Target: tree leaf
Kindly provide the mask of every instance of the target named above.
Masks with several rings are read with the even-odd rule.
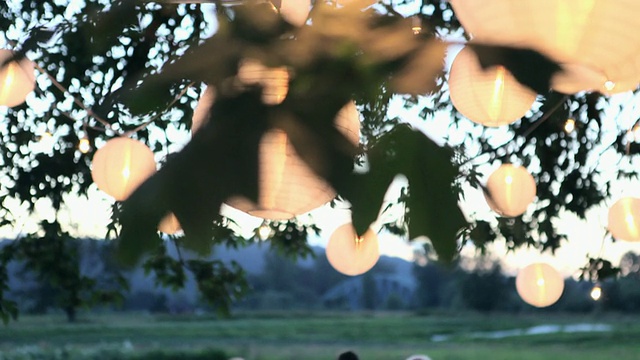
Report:
[[[212,223],[218,216],[221,204],[232,196],[241,196],[253,201],[258,201],[258,153],[259,141],[267,127],[270,114],[268,107],[260,101],[260,91],[251,91],[232,98],[218,97],[211,111],[211,119],[193,137],[183,150],[168,160],[163,168],[144,183],[123,203],[121,219],[122,229],[118,247],[129,262],[137,262],[144,252],[153,250],[158,241],[157,226],[161,219],[171,211],[175,214],[185,233],[184,243],[187,247],[199,249],[209,245],[214,234]]]
[[[408,229],[410,240],[424,235],[429,238],[440,258],[446,261],[451,260],[457,252],[456,238],[459,231],[466,225],[466,221],[457,204],[457,198],[451,187],[458,172],[451,160],[453,153],[452,149],[439,146],[423,134],[406,126],[397,126],[394,130],[382,136],[368,154],[370,170],[368,174],[354,176],[355,184],[351,188],[352,193],[344,195],[353,205],[353,223],[359,234],[363,234],[377,216],[384,193],[395,176],[401,174],[407,177],[409,184],[409,195],[407,201]]]
[[[504,46],[475,44],[471,43],[467,45],[477,54],[481,66],[484,68],[501,65],[508,69],[518,82],[530,88],[534,91],[540,94],[546,94],[549,90],[551,86],[551,79],[553,75],[561,70],[560,65],[539,52],[529,49],[516,48]]]

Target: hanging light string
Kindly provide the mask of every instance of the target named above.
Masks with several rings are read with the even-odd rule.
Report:
[[[84,104],[78,97],[73,94],[52,75],[35,61],[30,60],[36,70],[47,77],[51,82],[62,94],[70,96],[75,104],[85,111],[89,117],[93,118],[105,127],[103,128],[90,125],[88,119],[82,121],[82,130],[85,134],[80,140],[79,146],[82,146],[86,149],[87,144],[83,144],[83,140],[88,141],[87,130],[89,128],[93,130],[104,132],[108,129],[114,131],[112,124],[107,121],[98,115],[89,107]],[[129,136],[132,134],[144,129],[164,114],[180,100],[196,82],[191,82],[161,111],[134,129],[118,135],[121,136]],[[75,122],[80,121],[69,112],[57,109],[64,116]],[[15,50],[18,44],[14,41],[8,41],[9,48]],[[45,92],[37,86],[33,89],[41,95],[45,95]],[[84,153],[89,151],[80,150]],[[90,150],[90,143],[88,145]]]
[[[86,112],[88,116],[94,119],[104,126],[105,128],[93,126],[86,120],[82,120],[82,127],[84,134],[79,145],[86,148],[87,144],[83,144],[83,140],[88,140],[87,135],[87,129],[104,132],[108,129],[113,131],[113,125],[98,115],[89,107],[84,104],[78,97],[73,94],[63,85],[59,82],[47,71],[33,60],[34,68],[47,77],[56,88],[62,93],[71,97],[74,103]],[[163,115],[180,100],[196,82],[191,82],[181,90],[165,108],[135,128],[126,132],[118,134],[127,137],[134,133],[143,130],[154,122]],[[56,109],[64,116],[76,122],[80,121],[69,112]],[[36,91],[43,96],[46,93],[36,85]],[[80,150],[84,153],[89,151]]]
[[[525,142],[519,146],[515,152],[519,152],[528,142],[526,138],[541,125],[550,118],[553,113],[563,104],[569,99],[569,95],[565,95],[548,111],[534,121],[532,125],[524,131],[524,133],[520,136],[525,138]],[[473,162],[479,158],[486,155],[486,153],[481,153],[477,155],[472,157],[471,157],[460,163],[460,166],[462,166]],[[513,139],[511,139],[495,147],[494,148],[494,153],[503,148],[506,148],[512,143]],[[492,161],[496,157],[493,154],[486,162]],[[511,155],[515,151],[509,151],[507,148],[507,157]]]
[[[564,95],[549,111],[545,113],[528,128],[522,135],[522,137],[526,138],[541,125],[547,120],[548,120],[553,113],[563,104],[569,99],[569,95]]]
[[[71,94],[69,90],[56,80],[52,75],[39,65],[36,61],[32,61],[36,69],[47,77],[51,81],[53,85],[57,88],[64,94],[71,96],[75,104],[81,108],[86,111],[89,116],[92,117],[102,124],[107,128],[111,128],[111,124],[96,114],[93,110],[88,107],[78,98],[72,94]]]
[[[191,87],[195,85],[195,82],[192,82],[185,86],[182,90],[162,111],[160,111],[149,119],[137,127],[124,133],[123,136],[128,136],[139,131],[144,129],[154,122],[163,115],[179,101],[186,93]]]

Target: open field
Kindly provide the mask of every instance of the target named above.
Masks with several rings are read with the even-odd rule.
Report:
[[[334,359],[341,350],[353,349],[365,360],[380,360],[403,359],[412,354],[423,353],[435,359],[455,360],[460,359],[521,359],[526,360],[549,359],[638,359],[640,352],[640,323],[637,318],[619,315],[577,316],[550,314],[526,315],[494,314],[489,315],[448,313],[420,316],[409,314],[327,314],[320,313],[240,314],[234,318],[221,320],[206,316],[161,316],[116,313],[98,315],[92,314],[84,316],[75,324],[66,324],[62,316],[23,317],[19,321],[0,328],[0,359],[118,359],[159,349],[168,354],[179,351],[195,353],[204,349],[221,349],[231,356],[242,356],[249,360]],[[522,335],[511,332],[504,333],[495,331],[535,328],[546,329],[550,325],[598,324],[602,327],[610,326],[609,331],[558,333]]]

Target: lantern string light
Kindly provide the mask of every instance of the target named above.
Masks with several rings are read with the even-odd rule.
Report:
[[[185,86],[182,90],[163,110],[158,112],[158,113],[147,120],[137,127],[123,134],[123,136],[128,136],[139,131],[144,129],[154,122],[181,99],[192,86],[195,85],[195,82],[192,82]]]
[[[412,31],[414,34],[415,35],[419,35],[422,31],[422,23],[421,19],[418,15],[414,15],[412,18]]]
[[[92,117],[105,126],[105,127],[110,128],[111,124],[96,114],[93,110],[88,107],[77,97],[70,93],[70,91],[66,88],[59,82],[48,72],[38,64],[34,60],[34,67],[48,78],[56,88],[57,88],[64,94],[71,96],[74,102],[81,108],[86,111],[89,116]]]
[[[46,76],[57,89],[62,93],[71,97],[74,103],[86,112],[88,116],[93,118],[105,127],[105,128],[96,127],[89,124],[87,119],[82,121],[82,126],[85,133],[87,128],[91,128],[93,130],[104,132],[108,129],[113,131],[112,124],[107,121],[98,115],[89,107],[84,104],[82,100],[73,94],[53,76],[49,72],[39,65],[36,61],[32,61],[34,67],[37,71]],[[155,121],[185,95],[189,88],[196,83],[191,82],[160,112],[134,129],[122,134],[117,134],[120,136],[128,136],[145,128]],[[73,121],[78,122],[80,121],[68,112],[57,110],[63,115]],[[18,45],[17,41],[9,41],[8,44],[12,51],[17,51]],[[44,92],[40,88],[36,86],[35,89],[40,95],[44,95]]]
[[[594,301],[598,301],[601,299],[602,295],[602,289],[600,285],[596,283],[593,287],[590,292],[590,296]]]
[[[569,99],[570,95],[565,95],[547,112],[545,113],[530,126],[522,135],[522,137],[526,138],[541,125],[550,118],[553,113],[560,108],[560,106],[566,102]]]
[[[569,95],[565,95],[552,107],[545,113],[533,122],[533,124],[523,132],[522,137],[525,138],[529,137],[533,131],[534,131],[541,125],[550,118],[553,113],[560,108],[560,106],[566,102],[569,98]],[[507,157],[509,157],[513,152],[519,152],[520,150],[527,142],[522,143],[519,148],[515,151],[512,150],[508,147],[513,143],[512,139],[511,139],[495,147],[495,151],[504,148],[505,148],[507,152]],[[486,154],[481,153],[475,156],[470,157],[461,163],[460,166],[472,163]],[[485,161],[490,162],[494,160],[493,157],[491,157]]]
[[[564,131],[568,134],[572,133],[575,130],[576,126],[576,121],[572,118],[568,118],[570,119],[567,119],[564,125]]]
[[[272,234],[272,230],[269,221],[265,219],[257,229],[256,227],[256,234],[259,239],[263,241],[267,240]]]
[[[78,97],[73,94],[53,76],[46,70],[33,60],[34,68],[46,76],[57,89],[62,93],[71,97],[74,103],[87,113],[88,116],[94,119],[104,126],[104,128],[91,125],[88,120],[79,120],[70,113],[65,111],[57,110],[64,116],[76,122],[82,122],[82,127],[85,135],[80,138],[78,145],[79,150],[83,153],[87,153],[91,148],[90,141],[86,135],[86,129],[90,129],[102,132],[109,130],[113,130],[112,124],[105,120],[94,112],[91,108],[85,105]],[[135,128],[119,135],[117,136],[128,136],[144,129],[154,122],[178,102],[196,82],[191,82],[181,90],[165,108]],[[36,86],[35,91],[44,96],[44,91]]]

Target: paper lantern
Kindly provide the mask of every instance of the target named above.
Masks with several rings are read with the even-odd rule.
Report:
[[[310,211],[321,206],[330,201],[336,196],[335,190],[321,178],[316,175],[302,159],[298,156],[284,131],[278,129],[274,129],[267,132],[263,137],[260,144],[259,165],[259,203],[254,203],[245,198],[234,197],[227,200],[227,204],[248,214],[266,219],[277,220],[285,220]],[[359,114],[354,103],[348,103],[338,114],[335,121],[336,127],[356,146],[359,141]]]
[[[173,235],[182,230],[181,226],[176,216],[172,212],[163,218],[160,222],[158,226],[158,230],[169,235]]]
[[[192,118],[192,124],[191,128],[192,134],[196,133],[202,125],[203,126],[207,121],[208,123],[209,112],[215,100],[215,88],[211,86],[207,86],[203,92],[194,111]]]
[[[534,263],[520,270],[516,278],[516,288],[519,295],[526,303],[536,307],[546,307],[551,305],[558,301],[563,292],[564,286],[564,280],[557,270],[545,263]]]
[[[490,176],[486,185],[486,189],[490,196],[484,195],[490,208],[504,217],[514,217],[523,214],[536,197],[536,184],[532,176],[524,167],[511,164],[503,164],[494,172]]]
[[[632,197],[624,197],[615,202],[610,208],[608,214],[608,229],[614,238],[619,240],[634,241],[640,241],[640,199]]]
[[[119,137],[110,140],[101,148],[97,150],[93,158],[91,172],[93,180],[98,188],[119,201],[125,200],[136,188],[156,171],[156,165],[153,153],[146,145],[139,141],[123,137]]]
[[[286,67],[269,68],[265,66],[258,61],[253,59],[245,59],[240,64],[237,77],[241,84],[248,85],[262,85],[262,99],[265,104],[276,105],[282,102],[285,98],[288,92],[289,73]]]
[[[519,83],[508,70],[501,66],[490,67],[486,69],[482,68],[475,53],[469,48],[465,47],[458,53],[451,66],[448,81],[451,101],[456,109],[463,115],[472,121],[482,125],[495,127],[509,124],[523,117],[533,104],[536,98],[536,93]]]
[[[34,66],[32,62],[25,58],[18,61],[14,60],[0,67],[0,106],[14,107],[23,103],[28,95],[34,90],[35,86]],[[0,49],[0,66],[7,60],[14,56],[14,52],[8,50]]]
[[[601,90],[607,80],[615,84],[608,92],[626,91],[637,86],[640,81],[640,33],[636,31],[637,15],[640,11],[640,2],[633,0],[587,0],[583,1],[565,0],[487,0],[481,1],[459,0],[450,0],[456,16],[467,32],[472,34],[474,41],[481,43],[515,46],[537,50],[561,64],[566,71],[553,79],[552,86],[556,90],[567,93],[592,90]],[[636,83],[630,85],[626,82]]]
[[[352,224],[348,223],[337,228],[331,236],[326,248],[326,255],[329,262],[333,268],[339,272],[351,276],[361,275],[371,269],[377,262],[379,258],[379,245],[376,233],[369,228],[362,237],[358,237]]]
[[[311,7],[311,0],[280,0],[280,5],[279,10],[281,15],[285,20],[293,25],[297,26],[301,26],[305,24],[309,15]]]
[[[590,297],[595,301],[597,301],[601,299],[602,295],[602,289],[600,285],[596,284],[591,290],[590,293]]]

